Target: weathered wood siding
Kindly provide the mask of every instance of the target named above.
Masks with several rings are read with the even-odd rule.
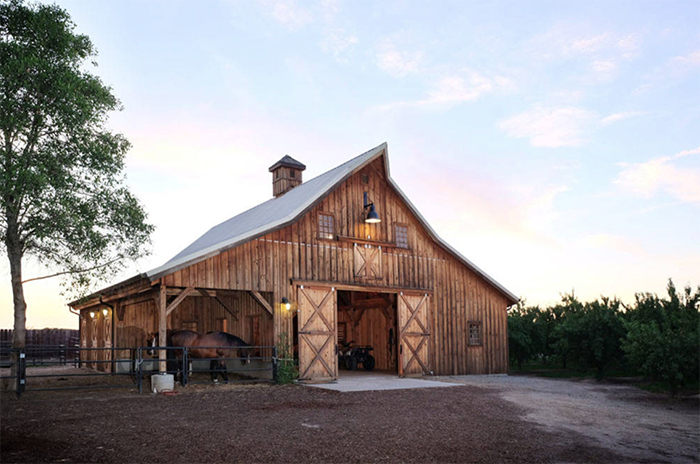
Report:
[[[381,247],[382,271],[380,279],[363,283],[381,286],[431,290],[431,365],[436,374],[467,374],[508,372],[506,315],[507,299],[491,285],[452,256],[433,241],[387,183],[384,175],[383,158],[379,158],[344,182],[295,223],[165,276],[161,281],[169,287],[196,287],[216,289],[254,290],[273,294],[275,338],[282,332],[292,333],[291,319],[283,317],[279,303],[284,296],[294,301],[296,291],[289,279],[354,284],[358,283],[354,275],[354,248],[352,240],[327,240],[318,238],[318,212],[331,213],[334,217],[336,235],[383,242],[394,242],[394,224],[400,223],[408,226],[409,249]],[[376,224],[364,224],[363,194],[366,190],[373,201],[383,222]],[[468,346],[468,321],[481,321],[483,344],[479,346]]]

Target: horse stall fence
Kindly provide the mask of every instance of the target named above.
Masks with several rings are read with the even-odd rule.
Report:
[[[278,361],[276,347],[268,346],[231,348],[227,347],[198,347],[232,351],[245,350],[242,356],[221,358],[197,358],[192,356],[193,348],[172,347],[82,348],[77,346],[65,347],[41,347],[29,346],[23,349],[15,349],[0,345],[0,380],[7,390],[9,382],[13,381],[15,394],[19,397],[25,392],[103,388],[135,388],[142,394],[147,377],[154,374],[169,373],[178,377],[182,387],[192,384],[210,384],[215,382],[205,380],[207,374],[222,374],[221,369],[212,369],[210,363],[215,360],[227,362],[227,373],[236,375],[232,382],[276,381]],[[158,353],[161,349],[167,352],[166,371],[160,371]],[[40,355],[51,351],[51,355]]]

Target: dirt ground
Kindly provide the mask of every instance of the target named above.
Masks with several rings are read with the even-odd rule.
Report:
[[[580,395],[595,403],[602,394],[595,386],[577,391],[563,381],[561,386],[508,386],[501,376],[497,383],[468,379],[473,384],[446,388],[343,393],[299,386],[244,385],[190,386],[173,396],[138,394],[130,390],[107,390],[28,393],[18,400],[11,394],[1,394],[0,457],[1,462],[334,462],[617,462],[686,462],[699,454],[690,444],[694,437],[697,446],[698,409],[657,400],[642,402],[621,400],[616,415],[624,416],[638,408],[669,409],[668,417],[649,415],[650,425],[656,417],[658,427],[675,429],[658,440],[672,439],[683,447],[674,455],[675,446],[665,454],[629,454],[627,448],[601,440],[570,418],[542,418],[554,414],[546,399],[552,389],[558,398],[569,390],[576,405]],[[696,427],[675,428],[687,420],[694,418]]]
[[[592,379],[575,381],[546,379],[533,377],[504,376],[463,376],[444,379],[472,386],[487,388],[498,393],[500,397],[512,404],[527,409],[524,419],[550,432],[565,431],[577,433],[590,439],[599,446],[606,448],[633,462],[657,462],[700,463],[700,400],[698,396],[673,398],[659,394],[653,394],[631,386],[598,382]]]

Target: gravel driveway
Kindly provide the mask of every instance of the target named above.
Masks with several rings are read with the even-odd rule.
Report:
[[[194,463],[199,462],[407,463],[450,462],[497,463],[690,462],[698,456],[698,425],[697,402],[695,408],[629,388],[514,377],[471,377],[444,379],[465,384],[447,388],[351,392],[346,393],[299,386],[247,385],[189,386],[174,396],[139,394],[129,391],[28,392],[19,400],[11,394],[0,395],[0,462]]]
[[[526,409],[524,419],[552,432],[565,431],[575,432],[591,439],[600,446],[633,461],[688,463],[700,463],[700,422],[698,397],[675,399],[662,395],[649,393],[634,387],[601,383],[590,380],[577,381],[546,379],[533,377],[497,375],[493,376],[468,376],[446,377],[441,379],[496,391],[500,397],[515,405]]]

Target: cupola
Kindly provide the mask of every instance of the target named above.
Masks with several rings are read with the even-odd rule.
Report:
[[[306,166],[288,155],[286,155],[268,169],[272,173],[273,179],[273,196],[278,197],[302,183],[302,173],[306,168]]]

